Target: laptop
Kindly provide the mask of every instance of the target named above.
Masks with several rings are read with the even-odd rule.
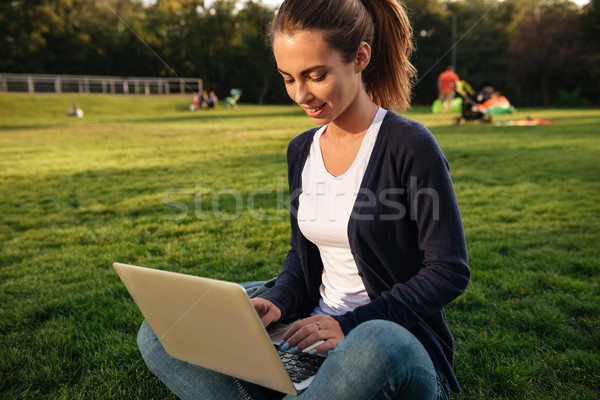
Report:
[[[292,355],[279,349],[278,344],[287,327],[282,324],[275,324],[270,335],[262,324],[244,289],[235,283],[118,263],[113,266],[148,323],[169,355],[174,358],[288,394],[296,395],[311,383],[318,368],[326,357],[304,353]]]

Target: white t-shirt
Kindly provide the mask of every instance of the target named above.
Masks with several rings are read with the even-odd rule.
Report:
[[[358,275],[358,270],[350,249],[347,230],[350,216],[382,122],[387,111],[380,107],[371,125],[364,136],[358,154],[349,169],[343,174],[336,177],[330,174],[325,167],[319,143],[326,126],[321,127],[315,134],[302,174],[302,192],[299,197],[298,224],[303,235],[318,247],[324,267],[320,291],[321,299],[313,314],[340,315],[370,301],[362,280]]]

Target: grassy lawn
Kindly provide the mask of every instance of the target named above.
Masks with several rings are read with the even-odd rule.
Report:
[[[233,110],[188,112],[188,97],[140,97],[0,94],[0,399],[164,399],[175,398],[149,373],[137,351],[134,337],[143,318],[110,265],[116,261],[240,282],[276,276],[287,250],[289,237],[285,151],[288,141],[313,123],[296,107],[243,105]],[[429,126],[449,159],[467,236],[473,280],[464,295],[447,307],[449,323],[456,339],[455,369],[464,391],[454,399],[600,399],[600,172],[600,110],[521,109],[516,115],[496,117],[497,121],[531,116],[556,119],[556,125],[532,127],[504,127],[474,123],[456,126],[447,118],[418,108],[407,114]],[[64,117],[72,102],[79,102],[86,115],[81,119]]]

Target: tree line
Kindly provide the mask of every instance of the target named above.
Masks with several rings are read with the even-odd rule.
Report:
[[[129,76],[201,77],[207,89],[215,90],[220,97],[225,97],[231,88],[243,88],[245,102],[274,103],[289,102],[270,50],[266,29],[276,10],[258,1],[218,0],[208,3],[203,0],[7,0],[0,3],[0,72]],[[476,89],[489,85],[502,92],[516,105],[572,106],[599,105],[600,84],[600,0],[593,0],[582,8],[567,0],[404,0],[413,24],[417,51],[412,59],[420,75],[414,89],[414,104],[430,104],[437,96],[436,76],[455,60],[457,73]]]

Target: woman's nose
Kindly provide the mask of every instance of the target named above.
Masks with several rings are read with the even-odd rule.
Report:
[[[297,83],[295,92],[294,97],[294,101],[298,104],[305,104],[311,99],[311,95],[309,89],[306,84],[301,83]]]

